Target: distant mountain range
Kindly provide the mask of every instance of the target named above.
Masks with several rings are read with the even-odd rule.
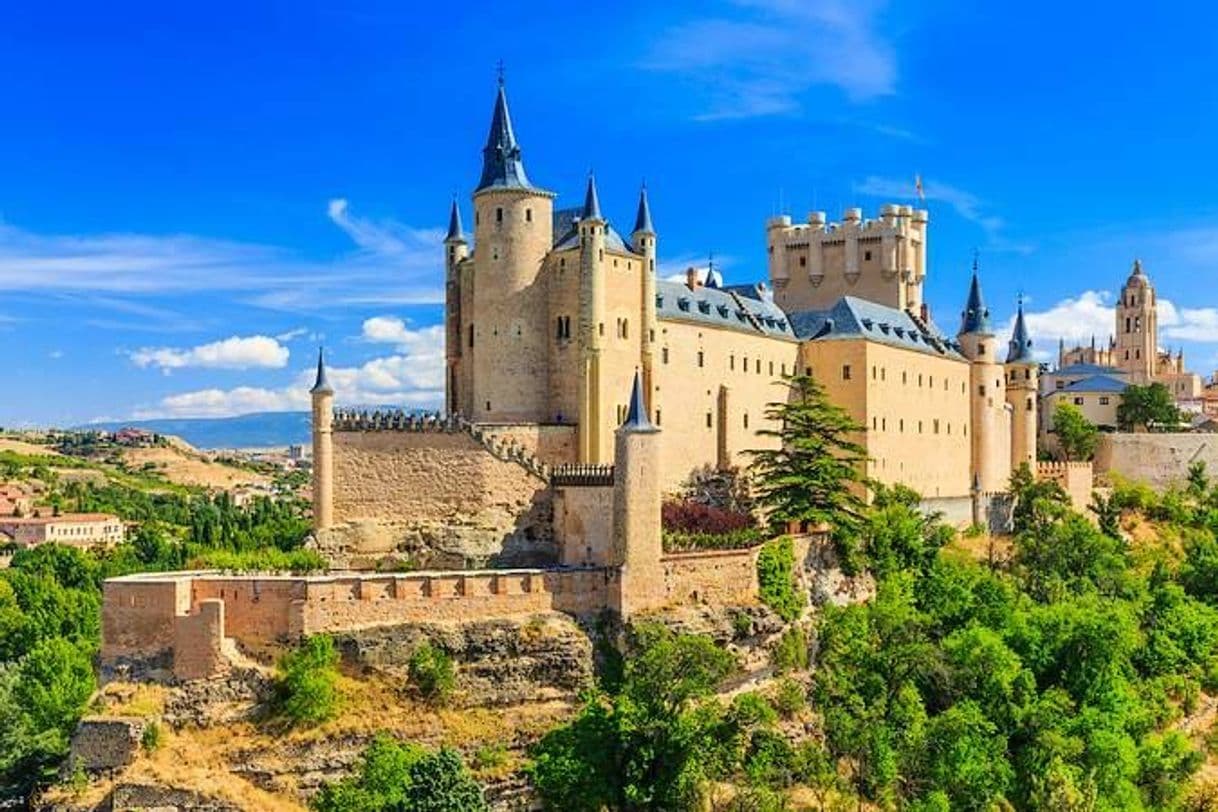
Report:
[[[161,434],[177,436],[197,448],[205,450],[280,447],[310,443],[310,413],[302,411],[255,413],[223,418],[193,418],[140,420],[94,423],[76,428],[91,430],[114,431],[126,427],[134,427]]]

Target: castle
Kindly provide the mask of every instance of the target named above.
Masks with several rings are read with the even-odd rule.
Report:
[[[582,616],[607,610],[625,617],[690,602],[730,606],[758,601],[757,548],[669,553],[662,547],[661,500],[702,468],[729,470],[748,462],[747,452],[771,442],[766,405],[785,396],[782,377],[809,374],[865,429],[857,439],[867,448],[867,477],[911,487],[952,519],[979,519],[982,497],[1005,490],[1013,466],[1035,462],[1038,372],[1021,306],[1009,342],[997,337],[975,265],[956,336],[940,331],[923,299],[929,214],[906,206],[884,206],[874,221],[852,208],[838,224],[816,211],[801,225],[779,216],[765,224],[770,284],[726,286],[690,271],[682,282],[657,279],[657,232],[644,188],[627,242],[602,212],[594,178],[588,179],[582,208],[554,211],[554,195],[529,181],[500,82],[474,203],[473,244],[467,239],[455,201],[446,238],[446,409],[438,416],[338,408],[321,354],[312,395],[314,537],[337,568],[326,576],[234,575],[213,572],[141,574],[105,582],[101,660],[106,670],[132,663],[166,667],[185,680],[225,671],[237,644],[251,649],[306,634],[397,623],[516,616],[554,610]],[[357,572],[404,548],[423,556],[412,572]],[[805,567],[818,531],[795,538],[796,560]],[[1060,465],[1048,474],[1069,484],[1079,471]]]
[[[622,422],[632,375],[639,368],[653,421],[665,431],[660,463],[662,487],[673,491],[699,466],[726,468],[745,463],[745,452],[766,443],[766,405],[785,394],[774,382],[799,372],[811,375],[868,430],[861,438],[869,453],[867,476],[881,482],[905,484],[930,498],[965,497],[977,483],[984,492],[1004,489],[1013,464],[1035,461],[1037,368],[1021,312],[1009,344],[995,335],[975,268],[960,327],[954,337],[938,328],[922,295],[927,268],[928,212],[887,204],[876,219],[864,219],[860,209],[849,209],[839,224],[816,211],[798,225],[785,215],[766,222],[769,284],[721,286],[711,274],[704,284],[694,272],[681,282],[657,278],[658,234],[644,187],[629,236],[621,235],[602,212],[594,177],[588,178],[583,207],[554,210],[555,193],[534,184],[527,175],[501,82],[497,94],[473,203],[473,245],[463,231],[459,205],[454,200],[445,245],[446,289],[446,412],[486,426],[525,426],[570,439],[540,456],[545,464],[612,462],[614,427]]]

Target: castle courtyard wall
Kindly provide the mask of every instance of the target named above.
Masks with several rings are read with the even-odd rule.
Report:
[[[383,553],[397,546],[441,550],[459,566],[469,560],[489,561],[499,565],[538,565],[558,560],[553,541],[550,492],[546,481],[515,461],[498,458],[465,432],[375,430],[334,432],[334,510],[337,536],[347,548],[362,549],[362,544]],[[569,453],[575,431],[570,426],[492,427],[487,434],[518,441],[521,447],[560,457]]]

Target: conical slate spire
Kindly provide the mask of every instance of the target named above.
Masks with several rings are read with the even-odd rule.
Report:
[[[635,223],[633,233],[641,233],[654,234],[655,232],[652,221],[648,199],[646,185],[644,184],[641,189]]]
[[[319,348],[316,378],[315,383],[309,394],[318,395],[333,395],[334,391],[328,381],[324,359],[324,349]]]
[[[483,152],[483,165],[481,177],[476,191],[494,187],[511,188],[532,188],[524,169],[520,148],[516,141],[509,113],[504,85],[501,77],[499,83],[489,134]]]
[[[1018,305],[1017,316],[1010,343],[1006,363],[1035,363],[1032,352],[1032,340],[1026,325],[1021,297]]]
[[[447,234],[445,238],[445,242],[465,242],[463,231],[459,207],[455,197],[451,204],[450,219]]]
[[[588,180],[583,210],[581,216],[582,219],[590,219],[603,220],[601,213],[594,175],[590,174]]]
[[[989,317],[989,310],[984,304],[979,277],[978,263],[975,257],[973,267],[973,272],[967,301],[965,309],[962,313],[962,323],[958,335],[977,334],[992,335]]]
[[[649,432],[657,430],[648,417],[641,375],[640,371],[636,368],[632,391],[631,399],[626,418],[621,427],[622,430],[633,432]]]

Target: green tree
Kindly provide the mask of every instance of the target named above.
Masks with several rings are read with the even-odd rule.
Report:
[[[1134,431],[1155,428],[1175,428],[1181,421],[1180,413],[1169,390],[1162,383],[1153,383],[1145,386],[1131,385],[1123,393],[1117,411],[1118,426],[1123,431]]]
[[[627,662],[619,693],[593,696],[575,721],[549,732],[534,748],[531,775],[547,808],[566,810],[683,810],[694,805],[707,780],[726,774],[734,767],[738,729],[711,694],[735,668],[734,657],[705,636],[678,634],[656,624],[636,628],[635,653]]]
[[[439,703],[444,702],[452,692],[455,686],[455,673],[452,661],[447,652],[425,640],[412,653],[408,662],[408,674],[411,682],[423,698],[430,702]]]
[[[279,708],[286,718],[295,724],[306,725],[320,723],[333,717],[337,711],[339,702],[337,665],[339,656],[330,637],[326,635],[314,635],[307,638],[296,648],[283,656],[278,663],[277,687]]]
[[[794,544],[790,536],[783,536],[765,544],[758,553],[756,564],[758,579],[760,600],[772,609],[786,621],[792,621],[799,616],[807,602],[807,595],[799,589],[795,576]]]
[[[845,410],[830,401],[821,386],[808,376],[798,376],[784,380],[788,390],[788,400],[768,404],[766,414],[771,423],[782,428],[760,430],[757,434],[777,439],[777,448],[751,451],[752,460],[750,468],[759,501],[773,527],[780,528],[790,522],[825,523],[840,529],[857,526],[864,513],[862,466],[866,459],[866,450],[856,439],[865,430]]]
[[[404,812],[483,812],[489,809],[479,785],[473,778],[457,752],[447,747],[436,752],[426,754],[411,765],[409,772],[409,785],[404,802],[400,808]]]
[[[1059,402],[1053,413],[1053,431],[1056,435],[1060,452],[1066,461],[1085,461],[1093,458],[1098,438],[1098,429],[1083,414],[1081,410],[1072,404],[1064,402]]]

